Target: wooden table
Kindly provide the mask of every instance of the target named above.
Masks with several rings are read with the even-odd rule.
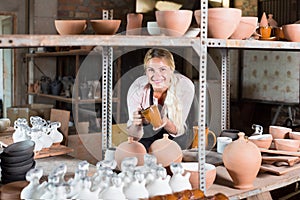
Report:
[[[36,159],[36,167],[41,167],[43,170],[43,174],[44,176],[48,176],[52,171],[55,167],[57,167],[63,163],[67,165],[67,173],[70,174],[74,174],[77,168],[79,162],[83,161],[67,155],[60,155],[58,156],[48,157],[44,158]],[[88,175],[93,175],[96,171],[97,170],[95,165],[90,164],[89,169]]]
[[[207,191],[207,195],[212,195],[220,192],[228,196],[230,200],[241,199],[248,198],[246,199],[267,200],[272,199],[270,191],[287,186],[300,180],[300,169],[298,168],[280,176],[268,173],[264,173],[260,172],[257,177],[254,181],[254,186],[252,189],[244,190],[235,189],[231,178],[225,167],[222,165],[216,167],[217,171],[217,175],[216,179],[214,183]]]

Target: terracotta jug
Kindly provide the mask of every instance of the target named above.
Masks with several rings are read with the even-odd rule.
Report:
[[[262,159],[260,151],[258,147],[253,143],[245,139],[245,134],[240,131],[238,140],[234,141],[225,147],[223,154],[223,161],[226,168],[233,181],[235,188],[242,189],[248,189],[253,187],[253,183],[259,171],[261,165]]]
[[[173,162],[181,162],[183,156],[182,151],[180,147],[175,141],[171,140],[168,138],[168,134],[164,134],[162,139],[159,139],[152,143],[149,149],[149,153],[153,155],[157,158],[157,162],[158,164],[162,164],[163,167],[167,167],[168,166]]]
[[[143,18],[143,14],[139,13],[128,13],[127,16],[126,34],[127,35],[139,35],[141,34],[141,30]]]
[[[133,137],[128,137],[128,141],[126,141],[122,143],[116,148],[115,155],[115,160],[117,161],[117,165],[120,170],[121,168],[121,164],[123,159],[127,157],[135,157],[139,160],[138,161],[137,165],[140,166],[144,164],[144,156],[147,152],[145,148],[140,142],[136,141],[133,140]]]

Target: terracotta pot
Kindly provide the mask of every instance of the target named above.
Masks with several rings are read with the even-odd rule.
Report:
[[[187,172],[191,172],[190,179],[189,179],[193,189],[195,189],[199,188],[199,172],[198,168],[199,166],[198,162],[181,162],[182,166],[186,173]],[[205,171],[206,185],[206,189],[207,189],[212,186],[213,182],[215,181],[216,175],[216,168],[214,165],[207,163],[205,163]]]
[[[293,129],[281,126],[269,126],[269,133],[272,135],[273,139],[282,139],[287,138],[289,137],[289,133],[293,131],[291,130]]]
[[[273,138],[271,134],[265,134],[261,135],[258,135],[250,136],[248,139],[260,148],[264,148],[269,149],[271,145]]]
[[[92,27],[96,34],[105,35],[111,35],[115,34],[118,30],[119,27],[121,23],[121,20],[91,20],[90,22],[92,26]]]
[[[143,14],[139,13],[128,13],[127,16],[126,34],[127,35],[140,35],[141,33],[142,28]]]
[[[300,140],[288,139],[274,139],[274,143],[275,147],[277,150],[288,151],[297,152],[299,148],[300,144]]]
[[[231,143],[224,149],[223,156],[223,161],[226,168],[233,181],[234,187],[240,189],[248,189],[253,187],[253,183],[259,171],[261,164],[262,160],[261,153],[259,149],[256,145],[249,141],[244,138],[245,134],[241,132],[239,134],[239,139]]]
[[[138,160],[138,166],[142,166],[144,163],[144,156],[147,152],[145,148],[140,142],[136,141],[133,140],[133,137],[128,137],[128,141],[126,141],[122,143],[116,148],[115,155],[115,159],[117,163],[118,168],[121,169],[121,164],[124,158],[129,157],[136,157]]]
[[[284,35],[287,40],[294,42],[300,42],[300,24],[286,24],[288,25],[284,25],[283,28]]]
[[[208,11],[208,37],[214,38],[225,39],[229,38],[239,25],[241,19],[241,15],[242,13],[240,9],[234,8],[209,8]]]
[[[239,24],[234,32],[230,37],[232,39],[246,39],[251,37],[251,36],[255,31],[257,26],[258,20],[258,18],[256,17],[242,17]]]
[[[167,36],[183,36],[186,32],[190,26],[192,19],[193,15],[193,11],[189,10],[170,10],[166,11],[156,11],[155,14],[157,22],[160,28],[161,32]]]
[[[55,27],[57,31],[60,35],[68,35],[81,34],[87,27],[87,25],[86,20],[55,20],[54,23],[55,23]]]
[[[168,138],[168,134],[164,134],[162,139],[157,140],[151,144],[150,148],[149,149],[149,153],[153,155],[157,158],[157,162],[158,164],[162,164],[163,167],[167,167],[168,166],[173,162],[181,162],[183,156],[182,151],[180,147],[175,141],[171,140]]]
[[[289,133],[289,138],[296,140],[300,140],[300,132],[293,131]]]

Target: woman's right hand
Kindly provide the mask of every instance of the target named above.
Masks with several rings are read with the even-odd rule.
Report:
[[[138,126],[142,126],[143,124],[143,117],[141,113],[141,110],[139,109],[133,112],[133,125]]]

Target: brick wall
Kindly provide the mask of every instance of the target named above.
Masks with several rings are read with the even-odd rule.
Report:
[[[257,0],[235,0],[234,3],[234,7],[236,8],[240,8],[242,11],[242,15],[245,16],[257,16],[257,11],[258,7]]]
[[[123,1],[117,0],[77,0],[58,0],[57,17],[59,19],[102,19],[102,13],[103,9],[108,10],[113,9],[114,13],[113,14],[113,18],[122,20],[120,28],[121,31],[125,30],[126,24],[126,14],[128,13],[135,12],[135,0],[121,0]],[[92,31],[91,26],[88,26],[87,33],[89,33]]]

